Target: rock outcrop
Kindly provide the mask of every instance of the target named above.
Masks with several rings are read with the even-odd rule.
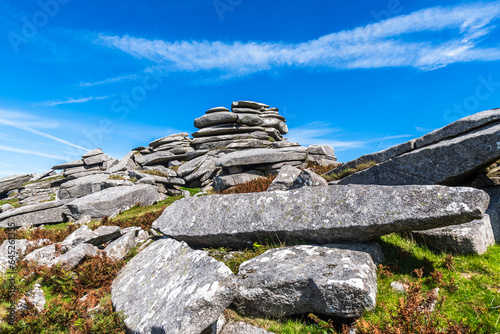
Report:
[[[281,241],[302,240],[318,244],[324,244],[338,242],[364,242],[389,233],[428,229],[466,223],[483,217],[488,206],[489,197],[484,191],[467,188],[450,188],[442,186],[419,186],[397,187],[349,185],[351,186],[307,187],[292,191],[226,195],[217,195],[183,199],[174,203],[163,212],[159,219],[154,222],[153,227],[166,235],[194,246],[244,248],[252,245],[254,241],[277,238]]]
[[[125,319],[125,325],[128,331],[136,333],[146,333],[199,334],[217,320],[222,313],[233,301],[235,293],[235,278],[233,273],[222,263],[208,256],[203,252],[190,249],[186,244],[170,239],[162,239],[153,243],[134,258],[122,269],[112,285],[112,299],[113,305],[117,312],[123,312]]]

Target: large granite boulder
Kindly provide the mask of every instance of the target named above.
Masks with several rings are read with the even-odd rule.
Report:
[[[135,333],[199,334],[216,321],[219,316],[233,301],[235,293],[235,278],[232,272],[222,263],[208,256],[202,251],[193,250],[183,243],[170,239],[162,239],[153,243],[136,256],[122,269],[112,285],[112,299],[113,305],[117,312],[124,312],[126,331]]]
[[[253,326],[244,322],[239,322],[229,321],[223,328],[220,334],[263,334],[272,333],[263,329]]]
[[[282,241],[302,240],[318,244],[324,244],[338,242],[364,242],[386,234],[416,230],[422,230],[466,223],[483,217],[488,206],[489,196],[483,191],[470,188],[452,188],[441,186],[409,186],[403,187],[351,185],[347,186],[308,187],[286,192],[272,192],[226,195],[216,195],[185,199],[174,202],[154,223],[153,227],[166,235],[193,245],[204,247],[216,247],[225,246],[233,248],[252,246],[253,242],[269,238]]]
[[[240,166],[253,165],[268,164],[288,161],[305,160],[307,157],[307,148],[303,147],[288,147],[290,148],[272,149],[253,149],[230,153],[223,156],[217,161],[217,166],[225,167]]]
[[[483,254],[487,252],[488,247],[495,243],[490,217],[486,214],[483,218],[465,224],[454,226],[450,226],[423,231],[417,231],[410,233],[413,239],[431,249],[443,251],[456,254]]]
[[[3,195],[7,193],[12,190],[18,189],[22,187],[24,183],[28,182],[32,178],[33,174],[29,174],[25,175],[17,175],[5,177],[0,179],[0,195]]]
[[[68,204],[67,206],[70,211],[70,215],[75,221],[87,215],[94,219],[99,219],[105,216],[109,216],[128,209],[139,203],[145,206],[154,204],[159,198],[159,194],[155,187],[150,185],[136,185],[129,187],[119,187],[109,188],[101,191],[75,200]]]
[[[0,214],[0,228],[28,226],[36,226],[44,224],[52,224],[66,222],[69,211],[66,205],[69,201],[54,201],[37,204],[23,206],[14,210],[10,210]]]
[[[108,180],[109,176],[108,174],[97,174],[95,175],[91,175],[71,180],[62,184],[59,190],[58,197],[61,199],[71,199],[83,197],[100,191],[105,187],[105,182]]]
[[[369,184],[388,185],[431,184],[456,185],[483,170],[500,158],[500,110],[490,110],[467,117],[435,131],[425,136],[383,151],[361,157],[328,173],[335,173],[347,168],[351,168],[363,162],[376,162],[375,166],[349,176],[341,180],[338,184]]]
[[[268,191],[282,191],[298,189],[307,186],[328,186],[328,182],[323,178],[315,173],[311,169],[301,170],[292,166],[283,166],[277,176],[273,181],[267,190]]]
[[[353,318],[361,316],[365,310],[373,310],[376,304],[377,282],[376,267],[370,256],[366,253],[322,246],[307,245],[273,249],[242,264],[238,274],[238,290],[235,304],[239,312],[246,315],[262,317],[268,316],[277,318],[288,315],[314,313],[345,318]]]

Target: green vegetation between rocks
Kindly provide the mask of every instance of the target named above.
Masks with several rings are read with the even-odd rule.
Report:
[[[65,179],[65,177],[60,175],[52,177],[48,178],[47,178],[40,180],[28,182],[23,184],[23,186],[45,182],[50,181],[54,181],[61,180]]]
[[[10,198],[12,199],[0,200],[0,206],[7,204],[9,204],[13,207],[16,208],[20,207],[19,200],[18,198]]]
[[[353,174],[364,170],[376,165],[376,163],[372,161],[363,163],[357,165],[353,168],[348,168],[339,173],[325,174],[321,174],[322,177],[329,182],[332,181],[340,180],[348,176]]]

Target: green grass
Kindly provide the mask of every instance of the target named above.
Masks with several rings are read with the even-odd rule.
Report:
[[[200,193],[200,188],[192,188],[180,187],[181,190],[184,190],[189,191],[191,196],[193,196],[199,193]]]
[[[368,162],[357,165],[353,168],[350,168],[346,169],[339,173],[326,174],[320,175],[324,178],[329,182],[331,181],[340,180],[348,176],[376,165],[376,163],[371,161],[372,162]]]
[[[15,208],[16,208],[20,207],[19,200],[20,199],[14,198],[10,199],[4,200],[0,200],[0,206],[7,204],[13,205],[11,206]]]

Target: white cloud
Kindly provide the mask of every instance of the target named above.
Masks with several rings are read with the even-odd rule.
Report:
[[[500,1],[486,3],[481,2],[451,7],[433,7],[372,24],[323,36],[317,39],[295,44],[280,42],[238,42],[228,43],[217,41],[179,41],[173,42],[124,36],[99,35],[96,42],[108,47],[115,48],[141,59],[145,59],[161,65],[164,71],[199,71],[220,70],[234,76],[244,75],[277,67],[291,66],[296,67],[323,67],[335,69],[371,68],[408,66],[430,71],[452,63],[476,61],[493,61],[500,60],[500,48],[496,46],[490,47],[479,47],[483,37],[487,36],[494,28],[493,23],[500,15]],[[446,35],[435,35],[446,30]],[[443,41],[444,36],[449,36]]]
[[[128,80],[136,80],[140,78],[141,77],[137,74],[129,74],[131,75],[127,75],[115,77],[107,79],[101,81],[91,82],[81,82],[78,86],[85,87],[89,87],[114,83],[120,82]]]
[[[14,147],[12,147],[0,145],[0,150],[25,154],[34,155],[35,155],[48,158],[57,159],[67,161],[67,158],[50,154],[48,154],[36,151],[27,150]]]
[[[24,122],[16,121],[9,120],[5,118],[0,118],[0,125],[5,125],[19,129],[40,136],[44,137],[63,144],[86,151],[89,151],[89,149],[83,147],[72,143],[68,141],[46,133],[32,128],[28,126]],[[0,115],[4,116],[13,115],[16,113],[2,112],[0,110]]]
[[[77,98],[78,99],[71,98],[67,100],[61,101],[48,101],[40,103],[40,105],[46,106],[50,107],[65,104],[76,104],[85,103],[91,101],[108,99],[110,97],[108,96],[102,96],[98,97],[90,96],[91,97]]]

